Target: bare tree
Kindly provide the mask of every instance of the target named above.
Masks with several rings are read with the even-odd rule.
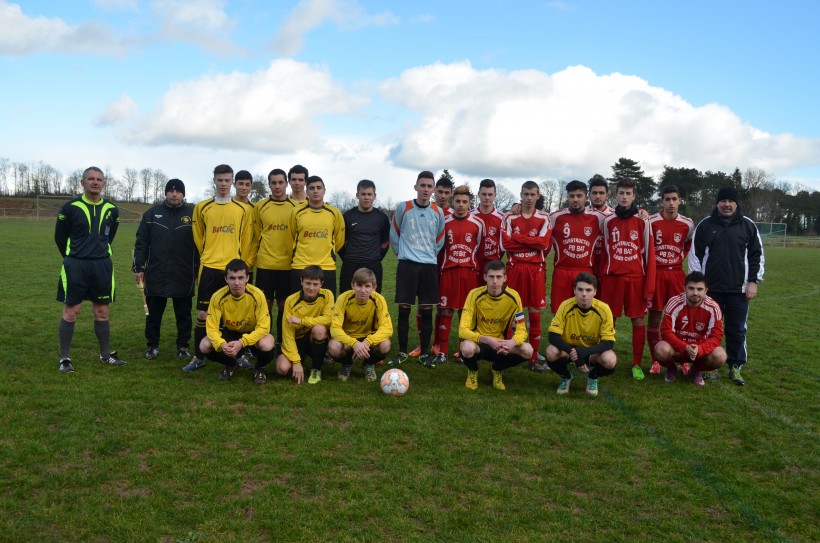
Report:
[[[152,171],[153,201],[156,202],[161,201],[164,195],[164,188],[168,180],[168,176],[160,169],[157,169]]]
[[[539,183],[541,194],[544,198],[544,211],[550,212],[561,207],[562,197],[562,183],[557,180],[546,180]]]
[[[77,168],[68,175],[66,179],[66,192],[69,194],[76,195],[82,193],[81,184],[83,173],[83,169]]]
[[[11,194],[11,189],[7,184],[7,177],[11,164],[9,158],[0,157],[0,189],[3,195]]]
[[[354,196],[353,196],[347,192],[342,191],[338,191],[331,194],[325,201],[329,204],[344,212],[353,207],[357,206],[358,203]]]
[[[149,203],[149,198],[151,194],[151,185],[153,177],[153,171],[149,168],[144,168],[139,172],[141,187],[142,185],[142,198],[144,203]]]
[[[496,208],[506,213],[512,206],[512,205],[518,201],[518,197],[505,186],[500,183],[496,183],[496,199],[495,204]]]
[[[122,180],[122,194],[123,200],[129,201],[133,201],[136,195],[139,179],[139,171],[134,168],[125,168]]]

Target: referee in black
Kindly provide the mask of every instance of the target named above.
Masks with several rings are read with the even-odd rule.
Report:
[[[381,293],[383,272],[382,267],[382,261],[389,249],[390,221],[386,214],[379,209],[374,207],[376,196],[376,187],[373,181],[365,179],[360,181],[357,185],[356,197],[359,205],[350,209],[343,214],[346,236],[345,243],[339,252],[343,262],[340,274],[339,285],[340,294],[351,289],[351,283],[353,275],[359,268],[367,268],[375,272],[377,283],[377,292]]]
[[[85,193],[62,205],[59,211],[55,229],[55,242],[64,260],[58,284],[57,300],[64,303],[62,315],[58,329],[60,354],[59,371],[69,373],[75,371],[70,359],[70,353],[75,325],[83,300],[91,300],[94,320],[94,332],[99,342],[100,362],[120,367],[125,364],[110,347],[109,304],[114,301],[114,280],[111,248],[119,223],[119,212],[115,205],[101,196],[106,184],[103,170],[93,166],[84,170],[81,183]]]
[[[158,358],[162,318],[168,299],[172,299],[177,328],[176,345],[177,358],[191,359],[189,347],[192,333],[192,308],[199,263],[199,255],[193,238],[192,221],[194,205],[185,202],[185,185],[180,179],[171,179],[165,184],[165,201],[148,209],[143,215],[136,234],[132,270],[138,285],[143,284],[149,313],[146,317],[145,334],[147,346],[144,358],[151,360]]]

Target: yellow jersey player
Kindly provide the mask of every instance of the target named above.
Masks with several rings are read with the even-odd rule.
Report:
[[[501,391],[506,389],[502,376],[502,371],[530,359],[533,353],[533,347],[526,341],[528,334],[521,299],[516,291],[506,286],[506,266],[501,260],[494,260],[487,263],[483,277],[486,285],[471,290],[465,302],[459,325],[459,331],[461,358],[469,370],[465,386],[472,391],[478,389],[478,360],[484,359],[492,362],[493,387]],[[507,338],[508,332],[513,329],[513,337]]]
[[[338,375],[340,380],[345,381],[349,378],[354,358],[362,360],[366,381],[377,381],[374,365],[383,360],[390,349],[393,330],[392,323],[385,298],[376,291],[377,284],[374,272],[367,268],[360,268],[353,275],[351,283],[352,289],[341,294],[336,302],[331,323],[331,340],[328,346],[328,353],[336,360],[341,361],[342,367]]]
[[[557,394],[568,394],[572,377],[568,365],[571,360],[583,372],[588,373],[586,392],[590,395],[598,396],[598,378],[614,373],[617,360],[613,349],[615,341],[614,321],[610,308],[603,302],[594,298],[597,291],[597,280],[591,273],[581,272],[575,278],[573,287],[575,296],[562,302],[548,329],[549,345],[545,354],[550,368],[561,377]]]

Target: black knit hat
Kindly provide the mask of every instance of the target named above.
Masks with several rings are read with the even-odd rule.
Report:
[[[173,178],[175,179],[170,179],[167,183],[165,187],[165,194],[172,190],[176,190],[180,192],[185,196],[185,186],[183,182],[179,179]]]
[[[738,204],[738,194],[735,188],[731,187],[722,187],[719,191],[716,198],[716,204],[723,200],[731,200]]]

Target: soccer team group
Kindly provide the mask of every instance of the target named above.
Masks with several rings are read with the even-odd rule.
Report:
[[[319,384],[325,362],[339,361],[338,379],[348,380],[354,361],[360,361],[367,381],[377,381],[376,365],[384,364],[392,346],[393,324],[382,290],[382,260],[391,247],[397,255],[396,288],[398,351],[386,364],[396,367],[412,357],[429,369],[448,360],[453,313],[458,310],[459,351],[452,357],[467,367],[466,387],[474,391],[479,386],[478,360],[491,362],[492,386],[504,391],[503,370],[525,362],[535,371],[553,370],[559,378],[558,394],[568,394],[572,379],[571,364],[586,376],[586,393],[597,396],[599,379],[616,371],[615,318],[624,313],[632,322],[632,375],[637,381],[644,378],[641,362],[647,340],[652,358],[651,374],[664,372],[667,383],[689,374],[696,385],[705,386],[704,377],[729,362],[731,380],[743,385],[748,305],[763,277],[763,249],[756,227],[738,208],[738,193],[729,186],[719,191],[714,212],[697,226],[679,213],[680,191],[672,185],[661,188],[662,211],[651,216],[635,205],[635,181],[622,178],[615,188],[616,208],[608,206],[609,186],[604,179],[566,184],[567,208],[546,214],[537,182],[523,182],[519,202],[506,214],[495,208],[496,186],[491,178],[480,181],[477,206],[468,186],[422,171],[414,182],[415,198],[399,203],[391,218],[374,206],[377,186],[367,179],[357,183],[357,205],[344,213],[325,202],[325,182],[301,165],[268,173],[269,198],[251,204],[252,174],[221,164],[214,169],[214,196],[194,205],[185,202],[185,184],[177,178],[167,182],[164,201],[145,212],[137,231],[132,272],[145,295],[147,359],[158,358],[162,317],[168,300],[172,299],[177,327],[177,357],[190,360],[182,370],[196,371],[209,359],[225,365],[218,379],[230,380],[238,367],[252,370],[254,383],[264,384],[272,360],[276,374],[290,377],[297,383]],[[57,299],[65,304],[59,326],[60,372],[74,372],[69,352],[82,301],[91,301],[101,362],[117,366],[126,364],[110,347],[109,304],[115,299],[111,248],[119,223],[118,208],[102,196],[106,180],[100,168],[90,167],[82,175],[83,194],[63,205],[58,215],[54,239],[63,256]],[[549,252],[554,253],[550,298],[551,320],[544,357],[540,356],[542,310],[547,306],[546,264]],[[409,352],[410,313],[415,304],[419,347]],[[342,260],[337,297],[336,256]],[[689,275],[684,274],[683,263],[688,254]],[[193,328],[194,354],[188,351]],[[303,367],[308,358],[312,364],[308,375]],[[196,293],[196,322],[191,318]],[[721,346],[725,320],[726,348]]]

